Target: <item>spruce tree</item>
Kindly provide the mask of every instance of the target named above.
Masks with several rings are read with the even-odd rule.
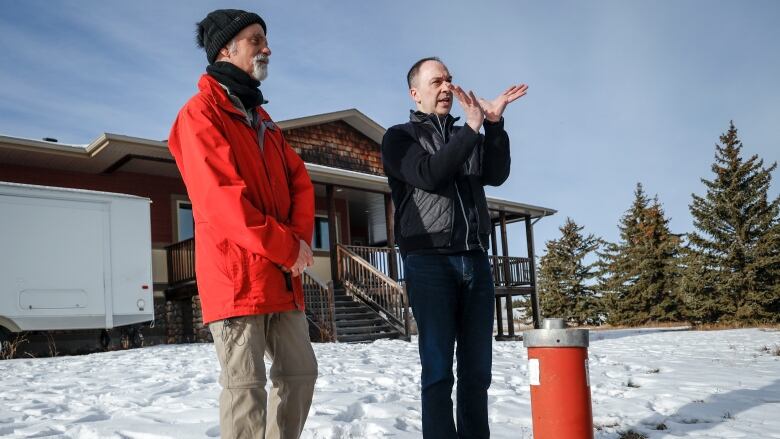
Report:
[[[589,264],[584,261],[599,248],[602,241],[591,234],[585,236],[581,233],[585,226],[578,226],[571,218],[567,218],[565,224],[559,228],[562,235],[559,239],[547,241],[546,252],[540,260],[538,283],[542,313],[546,317],[558,317],[577,324],[599,324],[602,320],[603,311],[601,303],[593,286],[596,273],[593,262]]]
[[[656,195],[647,211],[645,223],[643,227],[645,242],[645,251],[648,257],[642,267],[642,276],[648,278],[647,298],[651,302],[650,311],[650,321],[663,322],[672,322],[684,320],[683,306],[679,291],[681,238],[670,231],[669,226],[670,219],[665,217],[665,213]]]
[[[633,203],[621,219],[619,224],[620,242],[607,244],[605,250],[601,255],[601,288],[605,295],[609,322],[613,324],[637,325],[652,322],[677,321],[682,320],[681,301],[677,292],[679,247],[680,239],[669,231],[669,222],[657,197],[650,201],[644,191],[642,185],[638,183],[635,190]]]
[[[686,256],[685,295],[690,316],[703,322],[780,322],[780,197],[770,201],[768,195],[772,173],[776,168],[776,162],[766,168],[756,154],[745,160],[742,156],[742,144],[737,135],[737,130],[732,122],[727,132],[722,135],[716,149],[712,180],[701,179],[707,190],[704,196],[694,194],[690,209],[694,222],[695,231],[689,234],[689,248]]]

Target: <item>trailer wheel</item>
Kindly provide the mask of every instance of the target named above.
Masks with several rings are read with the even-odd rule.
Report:
[[[130,331],[130,340],[132,348],[139,348],[144,346],[144,338],[141,327],[134,327]]]
[[[141,327],[134,325],[133,326],[129,326],[121,328],[121,335],[120,342],[122,349],[125,349],[142,347],[144,342],[144,338],[141,332]]]
[[[111,337],[109,331],[105,329],[104,328],[101,332],[100,339],[100,343],[101,347],[105,350],[110,346],[111,342]]]

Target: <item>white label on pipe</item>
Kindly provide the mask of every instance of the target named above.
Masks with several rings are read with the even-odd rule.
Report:
[[[589,368],[589,362],[587,357],[584,361],[585,372],[586,384],[587,387],[590,387]]]
[[[529,377],[530,385],[540,385],[540,366],[539,359],[535,359],[531,358],[533,359],[529,359],[528,367],[529,373]]]

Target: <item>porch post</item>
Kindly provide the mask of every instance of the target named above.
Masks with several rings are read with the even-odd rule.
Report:
[[[499,273],[498,253],[496,231],[496,224],[491,220],[491,242],[492,264],[493,269],[492,274],[495,286],[500,286],[498,279],[500,278]],[[501,304],[500,297],[496,295],[495,300],[497,327],[497,339],[501,339],[504,337],[503,326],[501,311]]]
[[[387,243],[389,249],[388,258],[390,277],[398,282],[398,271],[395,247],[394,230],[394,214],[391,194],[385,193],[384,195]]]
[[[541,327],[541,312],[537,290],[535,267],[535,259],[533,233],[533,228],[530,215],[525,215],[525,221],[526,233],[530,274],[531,289],[532,314],[533,312],[534,327],[538,329]]]
[[[510,276],[509,257],[508,241],[506,225],[506,214],[504,211],[500,211],[500,218],[502,241],[502,247],[504,259],[503,264],[505,281],[507,288],[506,307],[508,330],[508,337],[514,337],[514,322],[512,308],[513,308],[511,290],[508,288],[511,280]]]
[[[335,195],[334,197],[335,190],[333,184],[327,184],[326,187],[327,209],[328,213],[328,227],[331,277],[336,288],[340,285],[340,281],[338,278],[338,268],[337,251],[336,246],[338,242],[338,238],[336,234],[336,223],[337,219],[336,214]]]

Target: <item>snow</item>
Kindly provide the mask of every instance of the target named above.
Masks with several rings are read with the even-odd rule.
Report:
[[[780,331],[766,330],[693,331],[656,329],[597,331],[591,332],[590,365],[594,419],[597,439],[617,438],[620,432],[632,429],[653,438],[780,438],[780,357],[772,352],[780,346]],[[81,356],[0,361],[0,437],[131,438],[141,439],[218,437],[218,365],[212,344],[167,345]],[[399,341],[380,341],[367,345],[315,344],[320,370],[315,396],[303,438],[372,438],[377,437],[420,438],[419,362],[415,340],[410,343]],[[493,382],[488,397],[493,438],[532,438],[526,352],[521,342],[494,342]]]

